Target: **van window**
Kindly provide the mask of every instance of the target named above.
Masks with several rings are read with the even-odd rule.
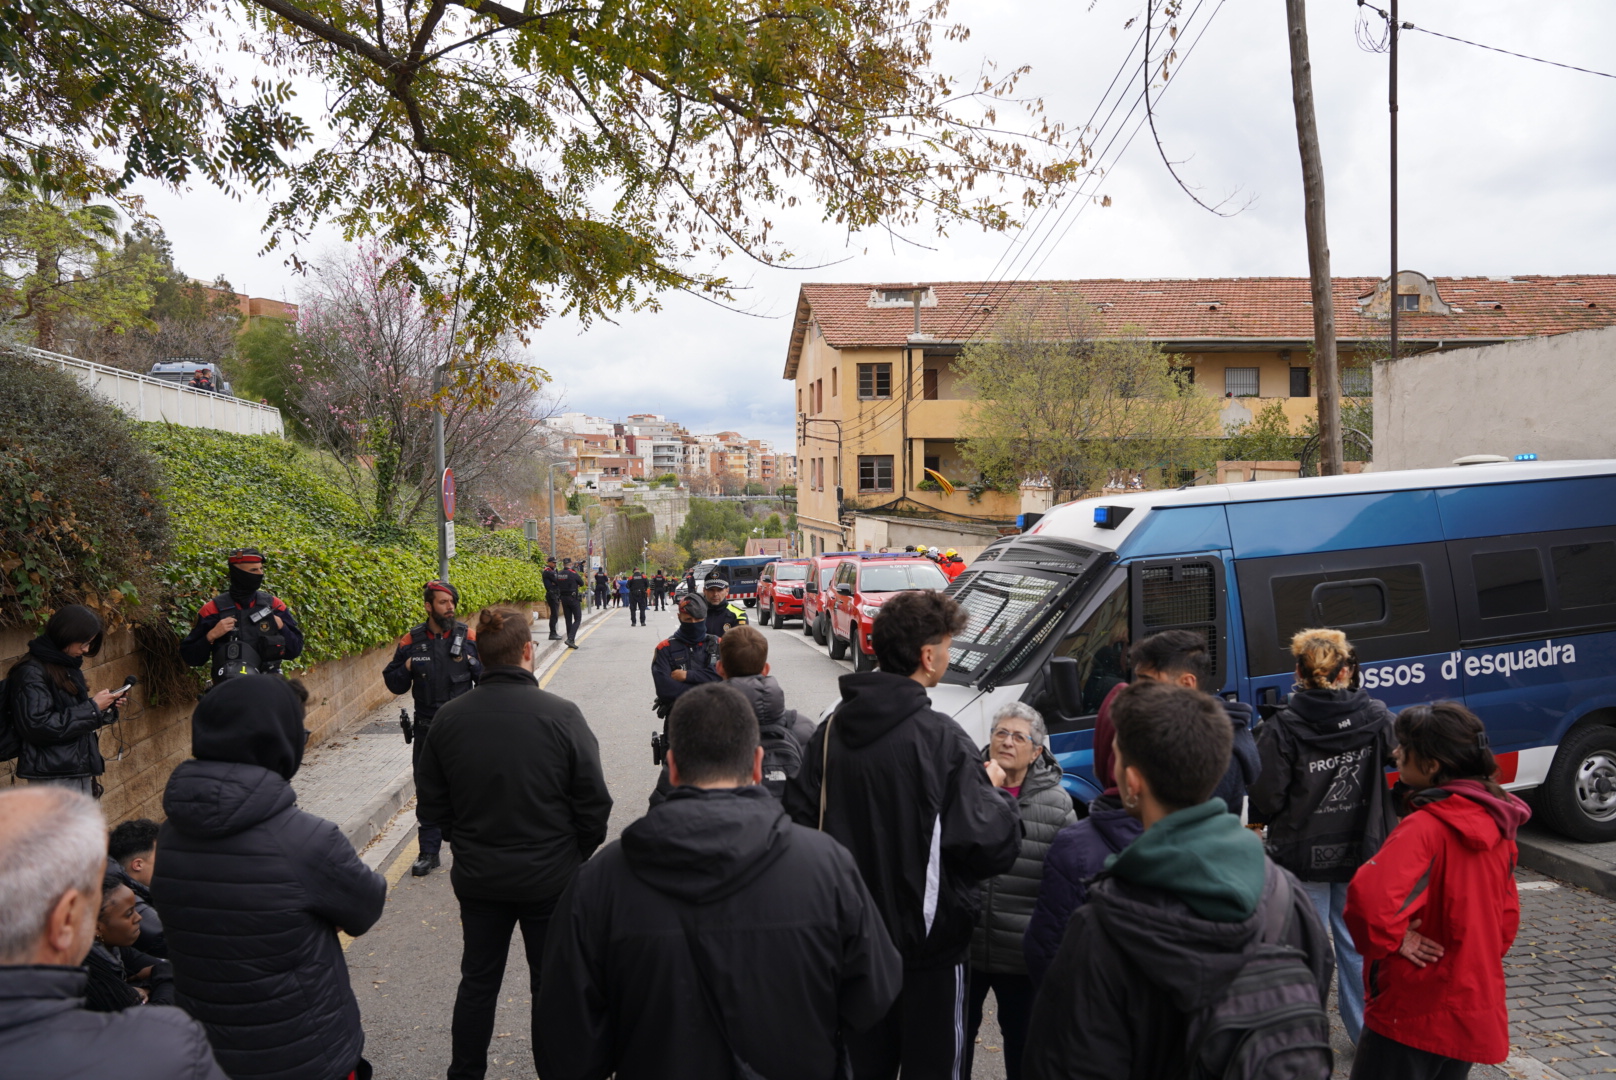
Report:
[[[1535,547],[1501,552],[1478,552],[1472,556],[1472,568],[1477,596],[1479,617],[1485,620],[1546,611],[1548,607],[1540,553]]]
[[[1419,564],[1355,569],[1347,580],[1331,581],[1344,575],[1309,574],[1275,578],[1271,584],[1279,641],[1287,647],[1292,636],[1300,630],[1322,626],[1343,630],[1354,642],[1364,639],[1425,632],[1430,626],[1423,569]]]
[[[1346,632],[1364,663],[1443,652],[1459,646],[1459,623],[1449,571],[1448,544],[1432,543],[1238,560],[1235,567],[1242,601],[1249,675],[1281,674],[1295,668],[1288,644],[1297,631],[1322,626]],[[1455,556],[1456,564],[1469,565],[1467,553]]]
[[[1054,576],[1035,573],[1020,573],[1012,571],[977,572],[955,597],[967,616],[967,628],[953,637],[949,669],[951,674],[972,676],[1003,649],[1017,643],[1022,636],[1021,630],[1069,581]]]
[[[1552,547],[1551,553],[1557,593],[1562,608],[1571,609],[1616,604],[1616,542],[1605,541]]]
[[[1084,715],[1095,714],[1111,689],[1127,679],[1127,655],[1130,645],[1130,622],[1129,583],[1125,577],[1095,611],[1060,642],[1052,656],[1072,658],[1078,662],[1082,695],[1082,711]]]

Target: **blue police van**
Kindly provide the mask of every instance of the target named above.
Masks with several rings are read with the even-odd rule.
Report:
[[[989,546],[948,589],[969,614],[968,628],[954,640],[950,669],[932,699],[982,745],[993,710],[1008,700],[1025,700],[1045,715],[1068,792],[1081,801],[1098,794],[1092,771],[1094,716],[1107,691],[1126,678],[1129,644],[1164,629],[1183,628],[1203,632],[1212,646],[1217,692],[1270,715],[1284,703],[1295,681],[1288,640],[1299,629],[1321,625],[1344,630],[1358,652],[1363,686],[1394,709],[1436,700],[1460,701],[1484,719],[1507,789],[1536,789],[1537,817],[1566,836],[1584,840],[1616,840],[1616,461],[1502,463],[1143,492],[1058,505],[1026,532]]]

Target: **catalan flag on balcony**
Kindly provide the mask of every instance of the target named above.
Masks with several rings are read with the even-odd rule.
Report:
[[[928,476],[936,482],[941,488],[945,494],[953,495],[955,489],[954,485],[937,470],[926,468],[924,470]]]

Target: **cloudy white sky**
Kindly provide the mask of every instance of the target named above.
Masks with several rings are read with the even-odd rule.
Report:
[[[1405,31],[1401,51],[1402,266],[1435,274],[1616,273],[1616,82]],[[1210,202],[1231,193],[1243,212],[1221,219],[1197,207],[1173,184],[1145,130],[1096,187],[1113,205],[1065,217],[1063,238],[1032,260],[1039,277],[1306,275],[1307,267],[1283,5],[1277,0],[1206,0],[1198,18],[1207,34],[1177,73],[1156,114],[1163,141],[1182,174]],[[987,278],[1015,238],[958,227],[950,237],[921,236],[932,248],[896,247],[877,235],[849,237],[809,213],[785,221],[785,237],[805,265],[837,263],[821,270],[771,269],[740,261],[722,268],[747,286],[740,315],[679,294],[666,295],[662,312],[623,315],[615,325],[554,320],[533,335],[532,359],[549,371],[567,407],[616,418],[635,412],[663,412],[699,431],[734,429],[789,446],[792,428],[790,385],[780,378],[797,290],[804,281],[912,281]],[[1335,274],[1384,274],[1386,265],[1387,156],[1386,56],[1359,49],[1355,0],[1310,0],[1309,20]],[[969,80],[985,60],[1032,67],[1023,89],[1044,99],[1051,117],[1075,126],[1086,120],[1138,34],[1123,25],[1143,7],[1135,0],[958,0],[950,15],[973,29],[969,42],[939,51],[939,67]],[[1402,0],[1401,18],[1432,30],[1596,70],[1616,68],[1616,5],[1606,0]],[[179,194],[147,188],[148,203],[172,238],[179,264],[196,278],[224,275],[251,294],[296,300],[302,283],[277,254],[259,256],[263,203],[235,202],[205,187]],[[335,239],[330,233],[313,237],[303,254],[317,254]]]

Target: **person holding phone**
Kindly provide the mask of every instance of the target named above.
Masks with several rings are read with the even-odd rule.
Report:
[[[90,694],[82,669],[84,658],[99,653],[105,627],[97,613],[82,605],[66,605],[51,616],[42,635],[29,642],[28,655],[13,667],[6,682],[6,707],[22,743],[15,774],[31,782],[66,786],[98,799],[103,791],[98,779],[106,767],[99,748],[98,731],[116,718],[116,707],[126,699],[131,684]]]

